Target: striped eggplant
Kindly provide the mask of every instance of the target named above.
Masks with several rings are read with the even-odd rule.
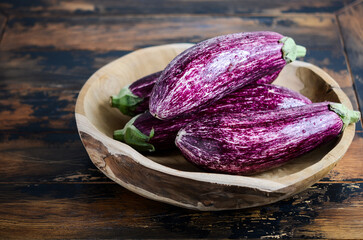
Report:
[[[282,69],[280,70],[278,70],[269,75],[266,75],[257,81],[256,80],[256,84],[269,84],[273,82],[278,76],[280,73]]]
[[[119,94],[111,96],[111,106],[119,109],[124,115],[134,116],[147,110],[149,105],[149,98],[151,93],[152,87],[153,89],[155,83],[159,77],[161,73],[161,71],[151,74],[139,79],[130,85],[126,86],[120,90]]]
[[[165,149],[175,147],[174,141],[178,131],[184,126],[197,118],[212,114],[238,112],[265,110],[291,107],[312,103],[309,99],[298,93],[283,87],[267,84],[262,85],[250,85],[236,91],[228,95],[209,106],[196,113],[181,117],[168,120],[160,120],[154,117],[148,112],[139,115],[130,120],[123,129],[114,131],[114,138],[121,141],[125,142],[136,149],[142,151],[155,151],[155,149]]]
[[[347,125],[358,121],[360,117],[360,112],[350,110],[341,104],[326,102],[320,102],[291,108],[260,112],[252,114],[248,113],[226,114],[206,117],[198,121],[194,121],[178,131],[176,139],[176,144],[186,158],[196,165],[211,171],[244,175],[249,175],[280,166],[288,161],[312,150],[321,144],[336,138],[344,129]]]
[[[238,33],[215,37],[201,42],[186,50],[173,59],[162,72],[153,89],[150,98],[149,109],[151,114],[157,118],[162,119],[169,119],[186,114],[197,111],[201,108],[246,85],[254,83],[265,76],[274,76],[276,72],[280,72],[285,65],[299,57],[305,56],[306,50],[304,47],[296,45],[292,38],[286,37],[274,32],[248,32],[244,33]],[[275,79],[272,77],[265,79],[265,83],[270,83]]]
[[[155,83],[161,74],[161,71],[151,74],[137,80],[133,83],[124,87],[120,90],[119,94],[111,96],[111,107],[117,108],[124,114],[130,116],[134,116],[138,114],[142,113],[148,110],[149,104],[149,98],[151,94],[152,88],[154,87]],[[257,84],[269,83],[276,79],[280,71],[276,71],[275,73],[270,76],[266,76],[257,81]]]

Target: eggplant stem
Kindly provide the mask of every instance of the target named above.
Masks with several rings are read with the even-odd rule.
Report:
[[[112,95],[110,98],[110,103],[111,107],[114,107],[119,109],[122,113],[126,115],[133,116],[135,115],[135,111],[137,107],[139,104],[143,99],[133,94],[129,88],[129,86],[125,86],[125,87],[121,89],[119,93],[116,95]]]
[[[154,129],[151,130],[149,136],[143,134],[140,130],[136,128],[133,124],[135,121],[141,114],[139,114],[131,119],[124,127],[123,129],[116,130],[113,135],[114,139],[121,141],[126,143],[137,150],[142,151],[146,151],[153,152],[155,151],[155,147],[151,144],[150,145],[149,141],[154,135]]]
[[[361,113],[358,111],[351,110],[342,104],[336,103],[333,103],[329,104],[329,109],[333,111],[338,114],[341,119],[343,123],[343,126],[341,131],[345,131],[344,130],[349,124],[358,122],[359,121],[361,117]]]
[[[297,46],[295,42],[292,38],[288,37],[284,37],[279,40],[280,43],[283,43],[281,50],[282,51],[284,60],[288,63],[295,61],[297,57],[304,57],[306,54],[306,48],[302,46],[298,45]]]

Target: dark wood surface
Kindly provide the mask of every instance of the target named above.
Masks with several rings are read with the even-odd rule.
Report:
[[[340,28],[343,44],[344,42],[344,48],[349,65],[351,77],[353,79],[361,112],[363,112],[363,46],[363,26],[362,28],[363,20],[363,1],[359,1],[349,6],[344,8],[337,13],[337,17]]]
[[[0,213],[0,239],[9,239],[170,238],[335,238],[362,239],[363,220],[362,191],[363,175],[363,134],[361,122],[357,124],[356,136],[346,155],[327,176],[305,191],[288,199],[263,207],[234,211],[210,212],[196,212],[145,199],[112,182],[95,168],[83,147],[78,135],[74,118],[74,107],[78,92],[90,75],[109,62],[141,47],[178,42],[196,42],[217,35],[240,31],[273,30],[292,37],[299,43],[309,49],[303,60],[317,65],[325,70],[337,81],[353,103],[354,110],[363,109],[363,67],[362,25],[363,1],[283,1],[279,0],[263,1],[193,1],[102,1],[88,0],[66,1],[23,1],[1,0],[0,5]]]

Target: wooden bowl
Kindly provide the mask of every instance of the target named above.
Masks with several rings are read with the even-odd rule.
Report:
[[[355,124],[348,126],[338,139],[319,148],[276,169],[251,176],[240,176],[224,174],[208,173],[197,168],[185,160],[177,150],[167,153],[148,155],[142,154],[125,144],[112,139],[113,130],[122,128],[130,118],[122,114],[116,109],[110,107],[109,100],[110,96],[118,93],[121,88],[144,76],[163,69],[175,56],[192,45],[188,44],[170,44],[142,49],[131,53],[108,64],[93,74],[80,91],[76,105],[76,120],[79,134],[92,162],[108,177],[122,186],[138,194],[151,199],[190,209],[203,210],[215,210],[238,209],[263,205],[275,202],[297,193],[307,188],[319,180],[333,168],[346,152],[354,136]],[[281,73],[275,83],[289,88],[299,92],[316,102],[327,100],[342,103],[352,109],[350,101],[337,84],[326,72],[311,64],[297,61],[286,66]]]

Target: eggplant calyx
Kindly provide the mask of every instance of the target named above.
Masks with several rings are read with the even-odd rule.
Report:
[[[154,129],[151,130],[149,136],[148,136],[144,134],[132,124],[136,121],[135,120],[141,115],[137,115],[128,122],[123,129],[116,130],[113,135],[114,139],[127,143],[129,145],[139,151],[145,151],[152,152],[156,151],[154,145],[150,144],[149,141],[154,135]]]
[[[119,93],[116,95],[112,95],[110,98],[110,103],[111,107],[114,107],[119,109],[122,113],[126,115],[133,116],[135,115],[135,111],[141,101],[143,101],[143,98],[139,97],[132,93],[128,86],[125,86],[125,87],[121,89]]]
[[[304,57],[306,54],[306,48],[302,46],[298,45],[297,46],[295,42],[292,38],[288,37],[284,37],[279,40],[280,43],[283,43],[282,50],[284,60],[288,63],[295,61],[297,57]]]
[[[349,124],[358,122],[360,120],[361,114],[359,111],[356,111],[348,109],[347,107],[342,104],[336,103],[331,103],[330,102],[329,107],[330,110],[335,112],[341,119],[343,123],[343,126],[341,131],[345,131],[344,130]]]

